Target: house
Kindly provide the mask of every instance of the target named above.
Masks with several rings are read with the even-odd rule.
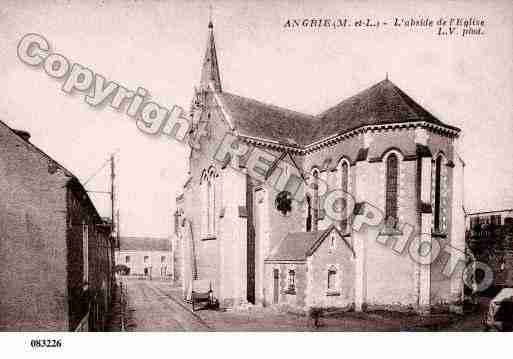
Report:
[[[170,239],[166,238],[136,237],[119,237],[120,246],[115,255],[116,260],[116,264],[121,264],[127,266],[129,275],[142,275],[153,278],[160,278],[164,279],[173,277],[173,270],[172,249]]]
[[[353,280],[347,280],[346,277],[353,279],[355,272],[355,253],[349,241],[351,236],[345,236],[332,224],[328,229],[318,231],[290,233],[271,251],[265,262],[264,306],[277,305],[292,310],[303,311],[308,308],[316,307],[327,308],[331,307],[350,308],[354,305],[355,288]]]
[[[513,209],[504,209],[500,210],[476,212],[467,214],[466,219],[466,239],[468,247],[475,259],[483,263],[486,263],[493,273],[493,281],[492,285],[496,288],[509,287],[513,286]]]
[[[477,235],[479,231],[480,232],[491,226],[500,226],[508,224],[508,223],[513,224],[513,209],[500,209],[502,210],[484,211],[469,213],[466,216],[466,229],[472,233]]]
[[[463,287],[462,276],[464,261],[453,253],[464,255],[463,162],[457,152],[459,129],[436,118],[387,78],[316,115],[301,113],[231,93],[223,87],[214,36],[213,24],[209,22],[207,42],[199,84],[195,90],[191,106],[192,125],[190,130],[191,146],[189,161],[189,176],[180,195],[176,198],[177,234],[181,242],[182,276],[185,299],[189,298],[195,280],[209,281],[222,307],[273,304],[274,298],[275,269],[278,269],[278,301],[299,302],[298,306],[313,304],[316,295],[325,295],[321,303],[334,303],[324,285],[312,291],[311,301],[282,294],[287,272],[284,262],[273,262],[272,251],[295,238],[307,242],[318,239],[319,232],[334,226],[354,251],[353,266],[344,273],[338,269],[341,306],[347,305],[342,299],[352,300],[356,310],[375,307],[428,311],[435,306],[447,307],[462,300]],[[323,264],[311,271],[322,271],[320,283],[326,283],[330,269]],[[428,245],[420,258],[415,246]],[[302,274],[298,267],[297,284]],[[431,248],[441,249],[432,255]]]
[[[73,174],[31,143],[29,133],[12,129],[0,120],[0,239],[0,331],[47,331],[102,330],[110,307],[113,281],[112,271],[114,255],[114,244],[110,234],[110,226],[102,220],[84,188]]]

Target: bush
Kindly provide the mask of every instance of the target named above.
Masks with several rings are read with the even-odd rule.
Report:
[[[114,270],[115,272],[120,274],[123,275],[127,275],[129,273],[129,269],[126,265],[122,264],[117,264],[116,266],[115,264]]]
[[[309,320],[313,321],[313,323],[312,323],[315,328],[319,328],[322,325],[320,321],[324,313],[324,309],[319,307],[311,307],[308,312]]]

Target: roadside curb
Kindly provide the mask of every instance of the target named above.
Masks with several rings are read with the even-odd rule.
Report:
[[[205,329],[214,330],[210,325],[206,323],[204,319],[202,318],[190,308],[186,305],[179,299],[177,298],[172,294],[168,294],[160,290],[159,290],[161,293],[170,299],[181,307],[186,310],[191,314],[207,328]]]

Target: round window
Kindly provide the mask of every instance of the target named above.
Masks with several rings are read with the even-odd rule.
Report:
[[[288,191],[281,191],[276,197],[275,202],[275,206],[278,211],[283,215],[286,215],[291,212],[292,208],[292,194]]]

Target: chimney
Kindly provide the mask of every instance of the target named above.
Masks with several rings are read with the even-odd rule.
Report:
[[[22,130],[13,129],[13,130],[17,135],[21,137],[26,141],[28,142],[31,136],[29,132]]]

